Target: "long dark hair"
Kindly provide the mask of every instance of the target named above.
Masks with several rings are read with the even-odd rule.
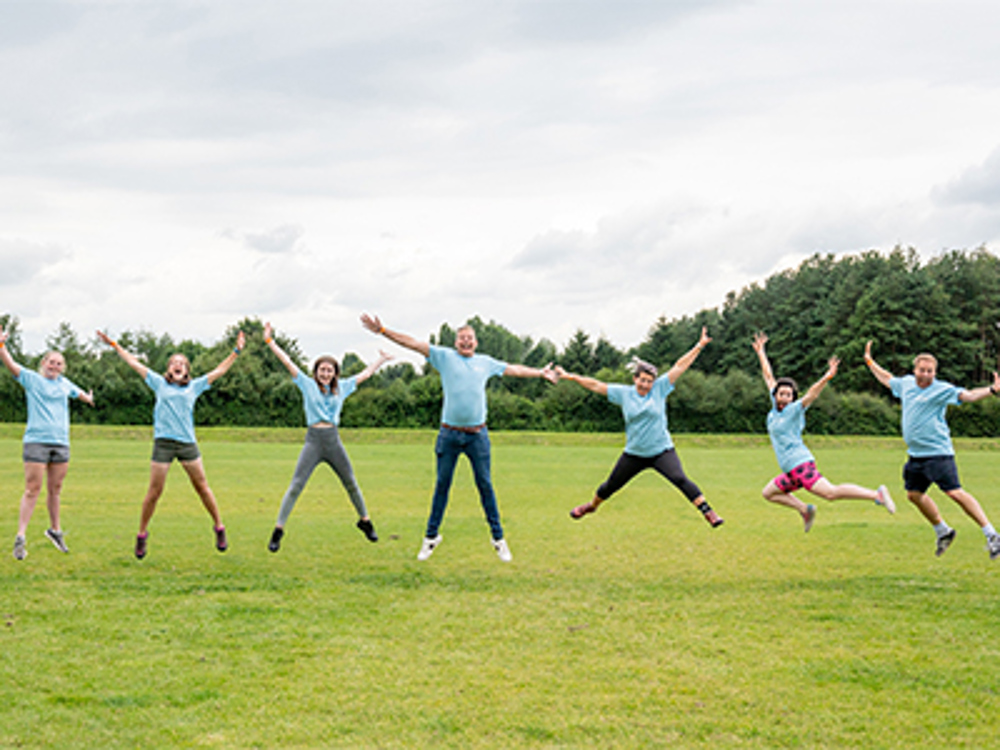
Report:
[[[321,363],[328,363],[332,365],[334,369],[334,375],[329,387],[329,393],[337,393],[339,389],[338,383],[340,372],[340,366],[336,358],[330,355],[321,355],[315,362],[312,369],[312,375],[321,392],[325,391],[326,387],[319,382],[317,372]]]

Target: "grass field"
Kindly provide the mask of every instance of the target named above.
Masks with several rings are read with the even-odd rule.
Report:
[[[946,499],[940,504],[959,537],[944,558],[933,557],[933,532],[905,501],[901,487],[902,443],[891,439],[810,439],[821,469],[831,480],[890,485],[901,508],[894,518],[868,502],[821,503],[815,528],[806,536],[795,513],[763,502],[758,491],[777,469],[765,437],[679,437],[679,455],[727,524],[713,531],[675,490],[654,474],[643,475],[594,515],[574,523],[567,510],[590,497],[620,452],[622,436],[494,434],[494,477],[514,562],[506,566],[495,557],[465,461],[461,462],[440,546],[428,563],[416,563],[433,481],[432,432],[345,432],[345,441],[380,534],[380,543],[370,545],[354,527],[353,510],[331,471],[321,466],[298,503],[280,554],[265,550],[277,507],[292,472],[303,431],[201,430],[207,470],[230,532],[230,552],[214,552],[210,522],[178,466],[174,468],[151,531],[149,557],[135,561],[132,546],[148,470],[149,432],[143,429],[74,428],[72,462],[65,490],[63,522],[72,554],[60,555],[43,537],[47,515],[40,504],[29,530],[29,557],[19,564],[9,555],[23,483],[18,425],[0,425],[0,485],[6,541],[1,565],[0,747],[57,748],[479,748],[672,747],[801,748],[996,747],[1000,710],[1000,562],[990,563],[980,531]],[[959,467],[965,484],[999,522],[998,441],[959,441]]]

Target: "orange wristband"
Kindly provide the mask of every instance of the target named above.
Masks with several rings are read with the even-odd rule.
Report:
[[[265,344],[269,344],[268,345],[273,341],[273,338],[269,337],[264,340]]]

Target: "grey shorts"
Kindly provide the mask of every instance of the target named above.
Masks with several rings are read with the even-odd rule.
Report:
[[[70,459],[70,449],[68,445],[40,443],[23,443],[23,461],[27,463],[41,463],[43,464],[68,463]]]
[[[170,464],[175,458],[181,462],[188,462],[197,460],[201,455],[197,443],[187,443],[165,438],[156,438],[154,442],[152,457],[152,462]]]

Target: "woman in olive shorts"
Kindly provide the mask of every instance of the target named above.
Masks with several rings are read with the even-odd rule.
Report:
[[[338,476],[349,496],[359,517],[356,525],[372,543],[378,539],[348,457],[340,439],[338,428],[343,401],[355,391],[356,387],[373,375],[391,356],[380,350],[379,358],[354,377],[339,380],[340,368],[336,359],[327,355],[319,357],[312,368],[312,379],[305,375],[273,338],[273,330],[270,323],[265,323],[264,341],[293,377],[293,381],[302,393],[304,410],[308,427],[305,443],[300,454],[291,483],[282,500],[277,520],[268,547],[271,552],[278,552],[284,532],[284,528],[298,498],[315,468],[322,462],[327,463]]]
[[[135,546],[135,556],[140,560],[146,556],[148,544],[148,527],[164,489],[166,478],[172,462],[175,458],[180,462],[214,523],[215,545],[218,552],[225,552],[228,546],[225,530],[214,494],[208,484],[199,448],[196,442],[194,428],[194,409],[197,398],[211,387],[212,383],[228,371],[246,344],[243,331],[238,332],[236,348],[211,372],[192,380],[190,376],[190,363],[185,355],[177,353],[170,357],[166,371],[162,376],[150,370],[131,353],[121,347],[105,333],[98,331],[97,335],[117,352],[121,358],[141,376],[156,396],[154,411],[154,442],[149,486],[143,502],[139,531]]]
[[[28,411],[26,428],[23,440],[23,457],[25,476],[25,490],[20,503],[19,525],[13,549],[14,559],[23,560],[27,555],[26,532],[44,480],[47,488],[47,507],[51,525],[44,534],[62,553],[68,553],[60,523],[60,494],[67,471],[70,454],[69,445],[69,419],[68,398],[77,398],[92,406],[94,402],[92,394],[85,392],[62,375],[65,368],[65,360],[59,352],[50,351],[43,356],[37,373],[21,366],[12,358],[7,347],[8,332],[0,327],[0,360],[26,392]]]

